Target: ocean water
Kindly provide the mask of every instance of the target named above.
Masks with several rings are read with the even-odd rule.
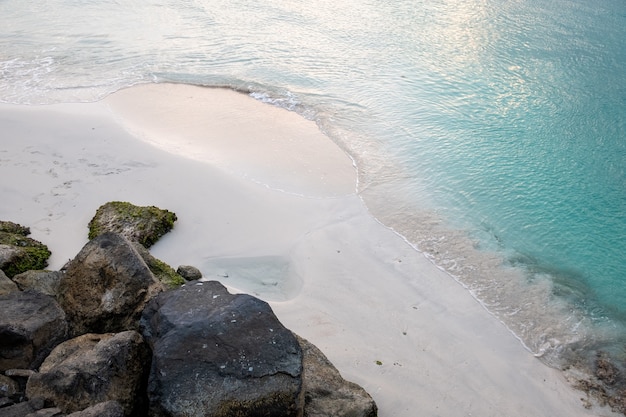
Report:
[[[553,366],[564,367],[573,362],[591,365],[601,351],[623,364],[626,357],[626,41],[626,3],[622,0],[399,0],[291,1],[147,0],[132,3],[113,0],[0,0],[0,102],[27,104],[94,101],[129,85],[150,82],[176,82],[235,88],[313,120],[358,163],[360,193],[373,215],[450,273],[512,331],[528,349]]]

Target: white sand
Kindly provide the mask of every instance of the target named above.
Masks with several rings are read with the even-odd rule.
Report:
[[[32,236],[52,248],[51,268],[55,269],[74,256],[86,242],[87,224],[100,204],[116,199],[142,205],[154,205],[174,211],[180,217],[174,229],[151,249],[154,255],[173,265],[190,264],[199,267],[208,279],[218,279],[235,291],[251,292],[269,301],[283,324],[319,346],[345,377],[362,385],[376,400],[382,416],[566,416],[611,415],[607,410],[586,410],[579,399],[585,395],[570,388],[560,373],[543,365],[526,350],[504,326],[485,311],[465,289],[371,217],[354,190],[356,178],[351,160],[322,135],[311,121],[231,91],[168,85],[147,85],[124,90],[99,103],[37,107],[0,105],[0,218],[31,226]]]

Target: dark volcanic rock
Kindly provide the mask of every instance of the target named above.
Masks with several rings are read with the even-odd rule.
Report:
[[[120,404],[128,416],[139,414],[146,403],[144,393],[150,355],[148,347],[140,334],[134,331],[127,331],[116,334],[86,334],[63,343],[56,347],[43,363],[38,374],[34,374],[27,382],[26,393],[29,398],[40,397],[60,408],[65,413],[77,412],[105,401],[115,400]]]
[[[343,379],[338,371],[318,348],[303,338],[297,337],[303,352],[305,399],[304,417],[377,417],[377,406],[371,397],[363,388],[356,384]]]
[[[117,332],[137,328],[138,320],[147,301],[163,290],[163,286],[157,281],[131,243],[119,234],[109,232],[101,235],[86,244],[80,252],[69,264],[59,286],[59,301],[67,315],[70,326],[70,333],[74,336],[86,333],[96,333]]]
[[[89,239],[92,239],[105,232],[115,232],[122,235],[131,241],[140,243],[147,248],[154,244],[159,238],[171,230],[177,218],[175,214],[167,210],[160,209],[153,206],[143,207],[134,205],[130,203],[117,201],[107,203],[100,207],[89,224]]]
[[[64,313],[54,298],[35,291],[17,292],[0,296],[0,372],[13,368],[29,368],[34,369],[39,366],[44,359],[56,345],[64,341],[67,335],[67,324]]]
[[[48,295],[55,296],[57,295],[59,286],[63,273],[59,271],[32,270],[24,272],[13,277],[13,281],[16,283],[20,290],[25,290],[32,289]]]
[[[178,289],[161,294],[150,302],[142,317],[142,330],[153,351],[153,359],[149,382],[150,413],[154,416],[216,417],[239,416],[298,416],[302,409],[302,352],[294,335],[280,323],[267,303],[248,295],[232,295],[218,282],[201,282],[193,281]]]

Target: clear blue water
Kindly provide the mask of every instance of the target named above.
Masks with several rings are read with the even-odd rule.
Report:
[[[289,1],[146,0],[141,2],[70,0],[0,0],[0,102],[30,104],[97,100],[118,89],[138,83],[169,81],[236,88],[253,92],[254,97],[297,111],[314,121],[358,162],[361,195],[374,215],[403,236],[463,284],[531,350],[557,366],[564,357],[606,350],[624,359],[626,312],[626,9],[625,0],[537,0]]]

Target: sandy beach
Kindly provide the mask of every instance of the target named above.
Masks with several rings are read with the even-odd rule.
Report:
[[[319,347],[346,378],[363,386],[378,403],[380,417],[442,416],[612,416],[609,410],[583,407],[585,394],[571,388],[561,373],[542,364],[463,287],[390,230],[371,217],[357,192],[357,173],[352,160],[319,131],[316,125],[300,116],[233,91],[171,84],[150,84],[125,89],[97,103],[38,106],[0,105],[0,218],[29,226],[33,237],[51,248],[50,269],[59,269],[87,243],[87,224],[101,203],[116,200],[161,207],[177,213],[176,227],[150,250],[154,255],[175,267],[182,264],[197,266],[207,279],[218,279],[233,292],[249,292],[269,302],[283,324]]]

